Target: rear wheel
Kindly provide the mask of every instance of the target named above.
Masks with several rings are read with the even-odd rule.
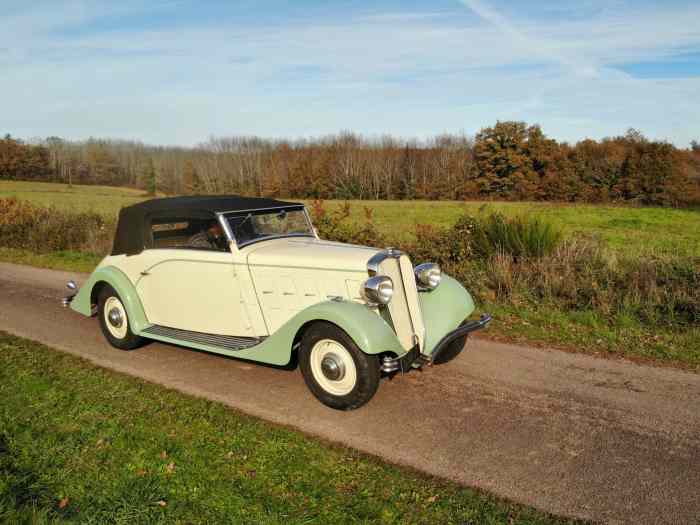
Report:
[[[336,326],[326,322],[318,322],[311,326],[303,335],[299,356],[299,365],[305,381],[312,393],[324,404],[337,410],[349,410],[358,408],[370,400],[378,388],[380,376],[378,357],[363,353],[348,335]]]
[[[113,347],[123,350],[129,350],[134,349],[142,345],[145,340],[133,333],[130,327],[127,311],[118,293],[110,285],[105,285],[100,292],[98,298],[98,315],[101,329],[105,337]]]

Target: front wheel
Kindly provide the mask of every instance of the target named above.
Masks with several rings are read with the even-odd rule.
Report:
[[[368,402],[374,395],[379,385],[380,375],[378,358],[372,355],[368,355],[361,351],[350,337],[337,326],[324,322],[317,322],[306,331],[302,339],[299,355],[299,365],[305,381],[310,390],[323,404],[338,410],[350,410],[358,408]]]
[[[465,349],[468,339],[468,334],[463,337],[461,337],[449,343],[445,349],[443,350],[433,362],[434,366],[435,365],[445,364],[453,360]]]
[[[129,350],[134,349],[142,345],[144,340],[132,332],[129,323],[128,314],[118,293],[110,285],[105,285],[100,292],[98,298],[98,315],[101,329],[105,337],[113,347],[123,350]]]

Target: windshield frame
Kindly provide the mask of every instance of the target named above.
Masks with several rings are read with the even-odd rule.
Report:
[[[304,237],[309,238],[319,238],[314,227],[307,209],[302,203],[296,205],[238,210],[220,212],[216,213],[227,237],[234,242],[239,249],[249,245],[268,240],[284,238]],[[244,217],[249,214],[253,214],[257,215],[276,211],[276,212],[285,211],[302,211],[307,224],[309,228],[309,233],[294,233],[266,236],[243,242],[239,242],[236,238],[229,222],[229,218],[236,217]]]

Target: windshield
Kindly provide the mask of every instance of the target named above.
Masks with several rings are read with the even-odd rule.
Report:
[[[264,239],[289,236],[315,236],[310,222],[304,209],[282,209],[255,211],[225,215],[234,238],[239,247]]]

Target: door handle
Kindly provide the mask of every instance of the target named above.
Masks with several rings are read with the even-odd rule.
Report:
[[[142,271],[139,273],[143,276],[147,276],[151,274],[147,271]]]

